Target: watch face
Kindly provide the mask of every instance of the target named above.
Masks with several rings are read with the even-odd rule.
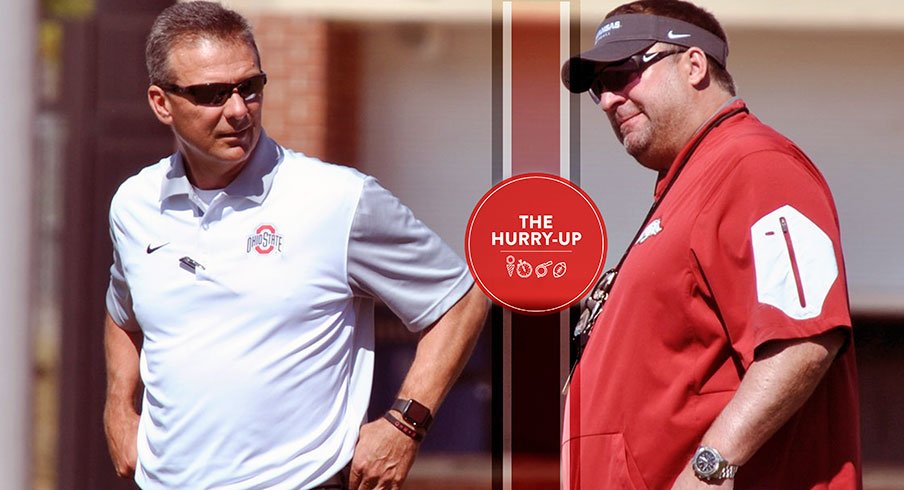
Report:
[[[427,423],[430,416],[430,411],[424,406],[414,400],[410,400],[407,408],[403,414],[404,419],[416,426]]]
[[[718,469],[720,462],[720,458],[712,451],[708,449],[699,450],[693,461],[693,466],[695,471],[702,476],[709,476],[715,473]]]

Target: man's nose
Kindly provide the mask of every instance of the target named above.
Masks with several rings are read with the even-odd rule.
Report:
[[[623,93],[619,91],[603,91],[600,95],[600,101],[599,105],[604,112],[608,113],[616,109],[620,104],[624,103],[626,99]]]
[[[224,110],[225,115],[230,118],[243,118],[248,112],[248,108],[245,99],[235,89],[225,103]]]

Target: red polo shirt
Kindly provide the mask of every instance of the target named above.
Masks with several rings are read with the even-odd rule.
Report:
[[[667,488],[686,466],[706,431],[733,395],[757,348],[770,340],[807,338],[839,327],[850,332],[849,308],[836,209],[825,180],[799,148],[750,114],[740,113],[724,121],[703,138],[626,259],[573,378],[566,405],[562,452],[565,489]],[[860,487],[859,419],[854,350],[850,339],[821,383],[799,412],[773,436],[737,474],[736,488],[799,489]],[[658,180],[655,193],[660,196],[678,165]],[[723,109],[722,114],[745,105],[739,99]],[[676,161],[690,150],[691,141]]]

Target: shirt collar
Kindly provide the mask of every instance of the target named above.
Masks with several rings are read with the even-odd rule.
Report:
[[[263,202],[270,190],[278,165],[282,162],[284,155],[283,149],[262,130],[259,140],[249,161],[234,180],[223,190],[228,196],[247,199],[258,204]],[[186,175],[183,155],[177,151],[170,159],[170,165],[164,175],[160,195],[161,204],[169,198],[181,195],[188,196],[192,194],[192,186]]]
[[[668,169],[659,173],[654,192],[654,198],[658,199],[670,181],[675,178],[680,166],[678,162],[685,158],[688,151],[695,146],[695,142],[705,134],[705,130],[723,115],[738,108],[746,107],[745,102],[737,96],[733,96],[726,101],[711,117],[696,130],[694,134],[678,154]]]

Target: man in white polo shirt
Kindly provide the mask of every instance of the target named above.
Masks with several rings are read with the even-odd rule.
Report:
[[[348,168],[323,163],[279,146],[260,127],[265,76],[251,30],[243,17],[211,2],[188,2],[169,7],[157,18],[147,42],[148,100],[156,118],[173,129],[178,151],[125,181],[111,201],[110,230],[114,246],[105,331],[108,384],[104,426],[116,471],[147,489],[205,489],[396,488],[402,484],[435,411],[469,356],[483,323],[487,305],[460,260],[441,240],[373,179]],[[373,299],[386,303],[410,329],[423,332],[415,359],[394,404],[384,417],[364,425],[373,369]]]

